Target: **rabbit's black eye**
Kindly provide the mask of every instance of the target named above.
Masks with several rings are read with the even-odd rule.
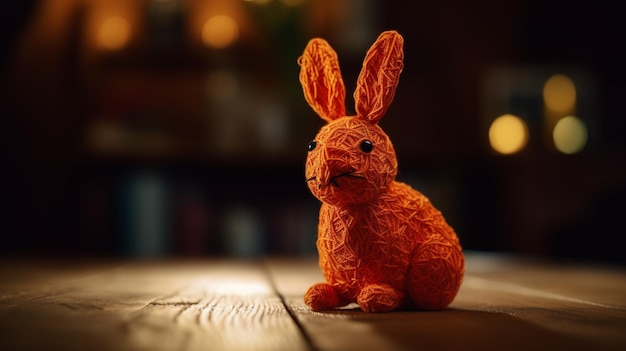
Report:
[[[312,141],[308,144],[307,148],[308,152],[309,152],[313,151],[316,147],[317,144],[316,141]]]
[[[373,145],[371,141],[367,140],[363,140],[360,145],[360,148],[363,152],[368,153],[372,151],[373,149]]]

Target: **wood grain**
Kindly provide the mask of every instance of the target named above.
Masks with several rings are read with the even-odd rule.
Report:
[[[306,350],[308,345],[299,333],[296,325],[269,283],[266,274],[260,266],[249,263],[223,262],[205,266],[202,275],[193,279],[188,279],[189,284],[183,288],[165,296],[157,298],[127,317],[125,327],[132,344],[146,350],[204,350],[208,349],[223,350]],[[190,267],[185,267],[181,271],[187,271]]]
[[[452,349],[511,350],[626,350],[626,271],[622,268],[512,258],[508,256],[467,253],[467,275],[458,296],[448,309],[436,312],[406,311],[380,314],[364,313],[355,305],[331,312],[312,312],[302,302],[304,293],[310,285],[323,279],[314,257],[294,258],[269,258],[261,261],[203,260],[176,260],[123,262],[18,260],[0,262],[0,350],[323,350],[448,350]]]
[[[75,279],[72,273],[59,274],[53,283],[46,283],[47,278],[35,273],[23,283],[13,284],[11,279],[1,279],[2,294],[0,300],[0,349],[38,350],[43,348],[47,350],[297,350],[308,350],[308,345],[280,299],[274,292],[262,267],[250,262],[203,261],[199,262],[138,262]],[[36,266],[35,271],[46,271],[45,267]],[[3,267],[3,273],[11,269]],[[21,274],[28,275],[23,268]]]
[[[323,279],[314,262],[304,260],[299,263],[286,263],[279,260],[268,261],[278,292],[284,295],[288,306],[297,317],[315,347],[320,350],[378,350],[382,349],[405,350],[423,349],[432,350],[469,349],[492,350],[579,350],[624,350],[626,346],[626,273],[621,269],[583,265],[568,265],[528,260],[512,260],[505,257],[469,253],[468,268],[464,283],[456,299],[448,309],[436,312],[408,311],[383,314],[369,314],[361,312],[355,304],[343,310],[322,313],[312,312],[303,304],[301,296],[311,284]]]

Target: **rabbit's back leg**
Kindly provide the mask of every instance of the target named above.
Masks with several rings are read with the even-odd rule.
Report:
[[[458,243],[451,242],[438,234],[433,234],[428,241],[418,247],[412,258],[407,275],[407,290],[414,306],[420,309],[433,310],[442,309],[449,305],[455,297],[460,287],[464,271],[464,258],[460,247]]]

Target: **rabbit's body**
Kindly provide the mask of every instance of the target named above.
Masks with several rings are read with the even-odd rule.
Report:
[[[402,67],[402,38],[398,33],[391,31],[382,34],[368,51],[355,93],[357,116],[346,116],[343,101],[345,94],[335,52],[321,39],[311,40],[299,62],[302,67],[300,79],[308,102],[328,124],[322,127],[309,147],[305,170],[307,184],[311,192],[322,202],[319,219],[317,244],[320,266],[327,282],[314,284],[305,295],[305,302],[314,310],[326,310],[357,302],[364,311],[381,312],[407,307],[426,309],[438,309],[446,307],[454,298],[460,286],[464,270],[464,259],[457,235],[441,214],[424,195],[404,183],[395,181],[397,166],[395,151],[389,137],[377,124],[382,117],[393,97]]]
[[[456,294],[462,273],[456,268],[462,259],[461,249],[455,234],[444,218],[425,196],[404,183],[392,182],[387,191],[371,204],[341,208],[322,203],[319,219],[321,227],[328,229],[318,233],[317,243],[320,265],[327,283],[335,288],[340,298],[340,305],[324,307],[337,307],[350,302],[366,303],[359,300],[359,295],[364,288],[371,284],[386,285],[395,290],[391,295],[397,294],[393,306],[417,307],[429,309],[443,308],[450,303]],[[432,274],[430,266],[434,269],[443,269],[454,276]],[[389,225],[398,222],[404,223],[399,226]],[[449,266],[446,262],[453,256]]]

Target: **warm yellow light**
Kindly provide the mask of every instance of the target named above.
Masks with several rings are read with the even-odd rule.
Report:
[[[586,144],[587,140],[587,129],[585,123],[580,119],[574,116],[568,116],[560,119],[556,124],[553,131],[553,138],[555,146],[560,152],[567,154],[573,154],[582,150]]]
[[[131,30],[129,22],[125,19],[118,16],[107,18],[102,24],[99,29],[98,36],[100,44],[105,48],[114,51],[119,50],[125,46],[129,42],[131,35]]]
[[[528,130],[524,121],[518,117],[510,114],[506,114],[496,118],[492,123],[489,130],[489,138],[492,148],[498,152],[504,154],[511,154],[520,151],[526,145],[528,138]]]
[[[237,23],[230,17],[226,15],[217,15],[207,20],[202,29],[202,37],[204,44],[210,47],[219,49],[227,47],[233,44],[238,38],[239,31]]]
[[[574,83],[569,77],[561,74],[556,74],[549,78],[546,82],[543,89],[543,94],[544,102],[547,108],[554,112],[564,114],[571,113],[574,111],[576,100],[576,91]]]

